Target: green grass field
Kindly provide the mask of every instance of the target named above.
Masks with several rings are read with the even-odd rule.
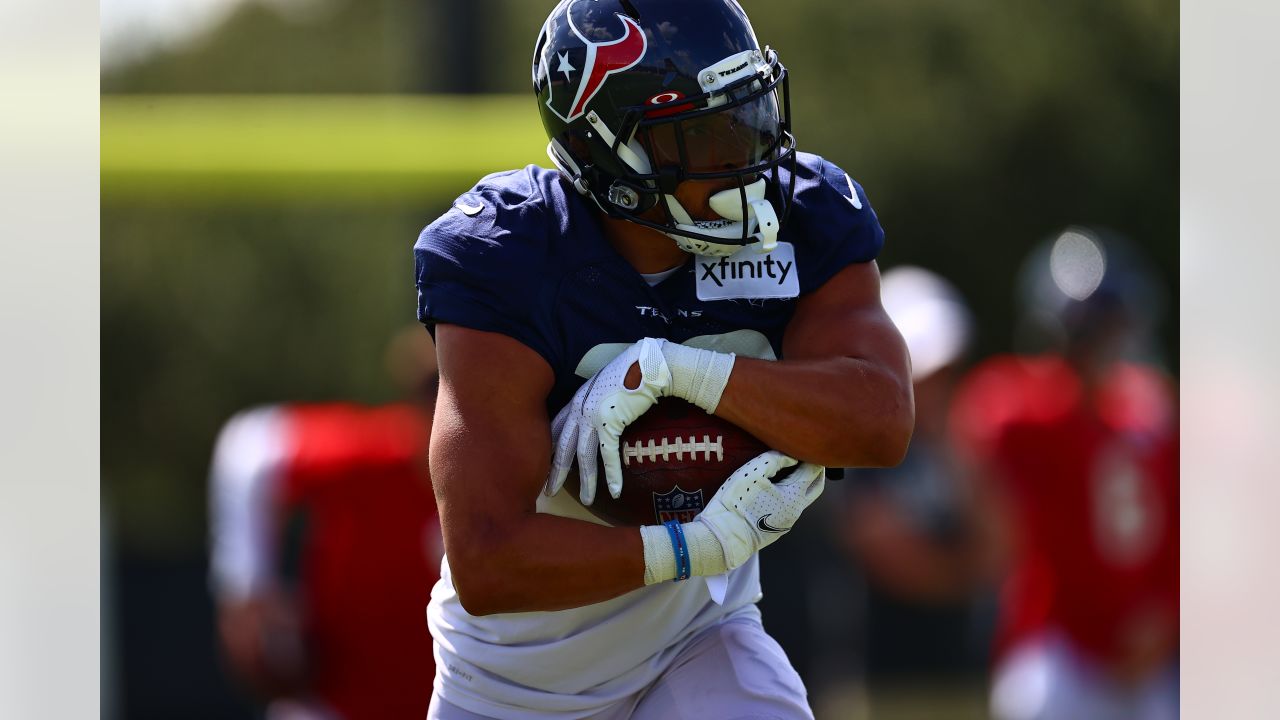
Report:
[[[543,150],[546,142],[533,99],[527,96],[187,96],[103,96],[101,104],[101,173],[103,202],[215,199],[250,203],[288,198],[339,199],[406,197],[452,193],[473,183],[479,174],[548,162]]]

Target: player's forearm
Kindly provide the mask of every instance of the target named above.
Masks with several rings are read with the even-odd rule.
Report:
[[[914,423],[914,406],[910,384],[868,361],[848,357],[774,362],[738,357],[715,413],[743,428],[773,448],[804,461],[835,467],[871,467],[896,465],[905,454]]]
[[[530,513],[517,518],[488,523],[482,530],[475,522],[469,531],[453,533],[446,526],[446,549],[454,582],[464,608],[473,615],[520,612],[560,610],[588,605],[608,600],[644,586],[644,557],[640,534],[636,528],[606,527],[587,522],[544,514]]]
[[[248,597],[219,599],[218,608],[218,625],[223,650],[234,673],[262,698],[273,698],[306,692],[307,665],[299,626],[296,605],[276,592],[264,590]]]

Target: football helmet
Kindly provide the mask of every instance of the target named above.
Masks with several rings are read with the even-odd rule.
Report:
[[[662,231],[689,253],[726,256],[758,241],[763,252],[772,249],[793,202],[794,172],[783,185],[781,168],[794,169],[796,148],[790,125],[787,72],[772,49],[760,46],[744,12],[735,0],[562,0],[552,11],[538,37],[532,60],[532,77],[552,161],[579,193],[591,198],[604,213]],[[710,197],[709,206],[720,218],[695,218],[675,197],[676,186],[685,181],[710,181],[724,187]]]
[[[898,265],[883,273],[881,280],[881,299],[883,307],[906,341],[910,356],[913,382],[921,382],[940,370],[957,363],[964,357],[973,339],[973,316],[962,295],[947,279],[925,268],[911,265]]]
[[[1024,261],[1017,276],[1017,297],[1020,314],[1015,341],[1020,351],[1029,352],[1052,350],[1076,354],[1083,352],[1129,358],[1144,356],[1150,349],[1151,334],[1163,317],[1166,297],[1145,257],[1127,238],[1109,229],[1071,225],[1038,244]]]

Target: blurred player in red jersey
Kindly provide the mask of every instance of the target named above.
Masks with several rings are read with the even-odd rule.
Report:
[[[974,543],[965,541],[970,523],[964,489],[956,478],[946,425],[954,389],[962,372],[964,356],[971,341],[973,322],[968,306],[949,282],[922,267],[897,266],[882,275],[882,302],[907,342],[912,362],[911,374],[916,402],[916,426],[906,459],[895,468],[849,470],[849,516],[841,527],[847,545],[864,568],[874,586],[894,596],[927,602],[944,602],[968,597],[976,582],[969,558]]]
[[[909,346],[917,425],[905,460],[895,468],[846,470],[844,517],[839,524],[842,539],[865,579],[864,662],[868,676],[959,674],[983,665],[986,652],[987,626],[985,588],[989,586],[993,569],[988,550],[1001,544],[983,539],[983,532],[994,527],[978,514],[985,506],[958,471],[947,428],[955,388],[963,374],[974,327],[973,317],[961,294],[945,278],[918,266],[896,266],[882,275],[882,302]]]
[[[1076,718],[1141,720],[1178,717],[1178,436],[1175,388],[1169,378],[1151,365],[1129,360],[1141,348],[1145,328],[1159,312],[1159,295],[1127,246],[1086,229],[1070,228],[1032,255],[1021,276],[1028,329],[1038,330],[1055,351],[1037,355],[997,356],[976,367],[959,388],[950,425],[959,451],[1002,506],[1008,537],[1010,572],[1004,583],[996,639],[992,711],[1001,720]]]
[[[370,408],[347,403],[271,405],[240,412],[227,423],[218,438],[211,475],[212,583],[216,594],[222,647],[234,671],[268,702],[269,720],[371,720],[424,717],[431,697],[432,645],[424,614],[434,582],[438,579],[442,541],[428,474],[427,452],[436,384],[434,349],[425,330],[413,328],[396,337],[387,356],[393,373],[413,393],[415,401]]]

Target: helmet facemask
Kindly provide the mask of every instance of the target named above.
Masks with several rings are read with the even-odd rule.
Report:
[[[756,242],[763,253],[775,247],[778,233],[790,210],[795,174],[791,172],[784,187],[779,168],[794,170],[796,146],[791,132],[787,72],[771,49],[740,52],[698,72],[698,81],[703,93],[689,97],[673,91],[652,96],[647,103],[622,108],[620,127],[610,127],[604,118],[589,109],[582,121],[588,124],[584,142],[601,144],[574,152],[553,138],[547,153],[581,193],[590,195],[607,214],[661,231],[688,253],[725,256]],[[718,219],[695,218],[676,198],[676,188],[685,181],[706,182],[726,187],[712,194],[707,203]]]

